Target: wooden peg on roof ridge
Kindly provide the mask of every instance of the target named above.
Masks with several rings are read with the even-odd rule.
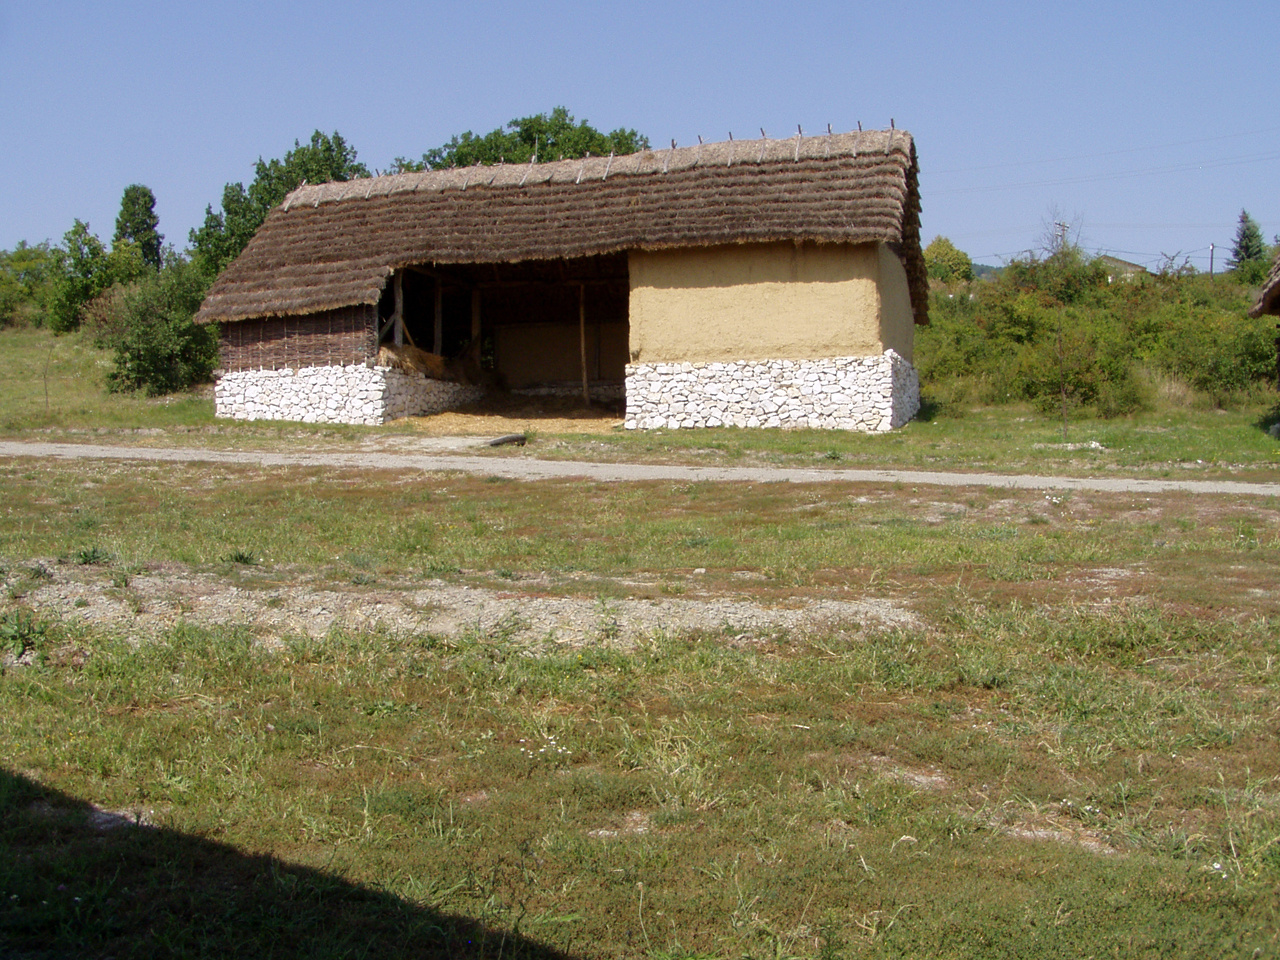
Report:
[[[858,132],[861,133],[863,128],[862,127],[861,120],[857,121]]]
[[[699,133],[698,137],[699,145],[703,145],[703,138]]]
[[[614,156],[614,152],[611,150],[605,172],[602,177],[602,182],[606,180],[609,174]]]
[[[802,126],[799,123],[797,126],[797,136],[802,138],[803,134]]]
[[[768,139],[767,134],[762,126],[760,129],[762,139]]]

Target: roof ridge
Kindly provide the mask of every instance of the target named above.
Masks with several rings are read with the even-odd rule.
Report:
[[[407,192],[465,191],[472,188],[518,188],[547,183],[589,184],[616,177],[665,175],[699,167],[796,163],[808,160],[826,163],[847,159],[875,162],[895,153],[909,159],[912,148],[912,136],[901,128],[787,137],[709,142],[655,149],[626,154],[529,163],[484,165],[493,171],[487,182],[475,178],[475,166],[388,174],[366,179],[364,191],[352,190],[352,180],[302,185],[288,194],[281,205],[286,212],[295,206],[317,206],[354,197],[363,199]]]

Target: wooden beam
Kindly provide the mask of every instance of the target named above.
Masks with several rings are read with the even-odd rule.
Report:
[[[393,282],[395,303],[392,318],[394,325],[393,339],[396,346],[402,346],[404,341],[403,304],[403,271],[396,271]]]
[[[418,265],[406,265],[403,269],[411,271],[430,277],[438,279],[442,278],[444,274],[436,270]]]
[[[562,286],[566,284],[586,284],[594,286],[629,286],[629,277],[625,275],[608,277],[574,279],[567,277],[564,265],[560,264],[557,269],[561,276],[542,279],[535,278],[523,279],[489,279],[473,281],[469,286],[481,289],[538,286]],[[452,274],[442,271],[415,265],[408,265],[402,269],[426,276],[451,287],[467,285],[465,281]]]
[[[437,355],[442,355],[443,343],[443,281],[438,275],[435,279],[434,296],[434,323],[433,352]]]
[[[581,371],[584,403],[590,404],[589,382],[586,350],[585,319],[586,312],[585,303],[585,284],[579,284],[579,315],[580,337],[580,351]]]

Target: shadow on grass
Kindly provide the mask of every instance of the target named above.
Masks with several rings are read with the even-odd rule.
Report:
[[[1269,409],[1256,419],[1254,425],[1260,430],[1265,433],[1269,433],[1273,427],[1280,423],[1280,401],[1276,401]]]
[[[0,955],[15,958],[251,957],[272,958],[524,958],[528,960],[571,960],[569,955],[516,934],[490,929],[469,918],[449,915],[314,869],[285,864],[270,856],[246,854],[227,845],[132,822],[0,768]]]
[[[918,410],[913,419],[923,422],[931,422],[937,418],[943,411],[943,404],[939,401],[927,395],[922,394],[920,398],[920,405]]]

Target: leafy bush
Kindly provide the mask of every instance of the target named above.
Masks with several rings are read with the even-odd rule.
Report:
[[[209,379],[217,363],[218,338],[214,328],[196,325],[193,320],[209,280],[193,263],[171,255],[164,268],[132,283],[111,288],[86,310],[86,319],[98,344],[114,349],[113,368],[107,375],[109,391],[142,390],[153,396],[182,389]]]
[[[1179,376],[1220,404],[1227,402],[1232,395],[1248,389],[1253,383],[1274,378],[1276,367],[1274,320],[1268,317],[1256,319],[1212,307],[1179,304],[1163,308],[1156,315],[1168,333],[1156,343],[1153,354],[1160,367]]]
[[[1273,320],[1249,320],[1250,290],[1230,280],[1176,272],[1112,282],[1104,262],[1087,260],[1068,247],[1046,260],[1014,261],[995,279],[932,293],[929,326],[917,332],[916,362],[924,385],[936,395],[976,394],[983,402],[1029,401],[1045,411],[1057,410],[1065,393],[1068,406],[1089,408],[1109,418],[1140,409],[1151,403],[1150,374],[1175,378],[1221,406],[1275,375]]]
[[[1113,417],[1137,411],[1148,403],[1135,372],[1131,354],[1123,348],[1124,336],[1113,319],[1105,315],[1094,315],[1063,307],[1060,313],[1062,328],[1060,336],[1055,332],[1041,339],[1027,354],[1018,381],[1022,394],[1044,412],[1058,411],[1064,397],[1070,407],[1092,406],[1099,416]]]

